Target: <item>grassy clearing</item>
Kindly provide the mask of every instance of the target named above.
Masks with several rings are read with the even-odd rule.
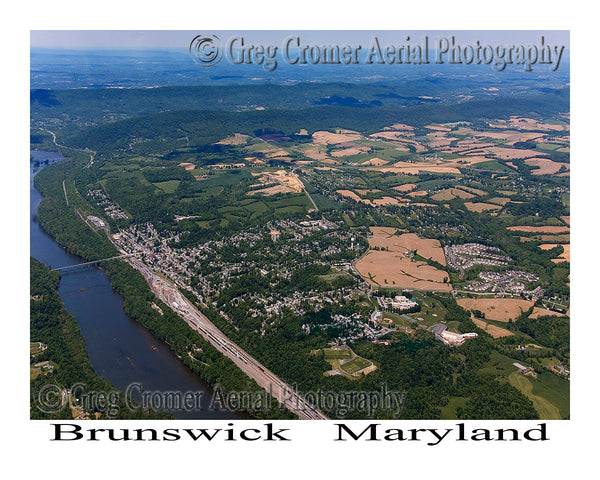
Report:
[[[534,379],[530,379],[533,386],[532,394],[545,399],[557,408],[560,414],[560,418],[567,418],[570,414],[570,382],[549,372],[542,372]]]
[[[479,169],[496,171],[501,172],[505,172],[514,173],[514,170],[502,164],[495,160],[487,162],[483,162],[473,165],[473,168]]]
[[[177,180],[169,180],[169,181],[153,183],[153,185],[154,185],[160,189],[165,193],[170,194],[174,193],[177,189],[181,181]]]
[[[529,378],[526,377],[518,372],[512,372],[508,378],[511,385],[512,385],[533,401],[532,402],[541,419],[547,420],[558,419],[562,419],[558,408],[545,398],[539,396],[533,393],[533,385]]]
[[[343,216],[343,218],[346,223],[349,227],[354,227],[355,225],[353,221],[351,220],[350,216],[346,213],[344,213]]]
[[[425,295],[421,295],[415,292],[414,297],[417,302],[421,305],[421,312],[407,314],[411,317],[417,319],[423,319],[418,321],[418,323],[430,326],[443,322],[447,313],[447,309],[437,300]]]
[[[352,350],[348,349],[335,349],[327,348],[323,349],[324,355],[325,360],[338,359],[350,359],[354,356]]]
[[[486,374],[499,375],[507,377],[513,373],[518,371],[513,364],[516,360],[513,359],[494,350],[490,355],[490,360],[484,364],[482,368],[477,372]]]
[[[361,357],[357,356],[349,362],[340,365],[340,369],[346,373],[353,374],[359,371],[372,365],[372,362]]]
[[[389,326],[388,322],[384,320],[388,319],[392,321],[392,325],[396,327],[410,327],[415,325],[414,323],[398,314],[391,312],[384,312],[383,315],[384,322],[382,322],[384,326]]]
[[[536,145],[536,149],[541,150],[549,151],[553,151],[558,149],[561,148],[561,145],[555,144],[537,143]]]
[[[451,397],[447,405],[441,408],[441,418],[449,420],[450,419],[454,420],[458,418],[455,410],[459,407],[466,407],[466,403],[469,397]]]

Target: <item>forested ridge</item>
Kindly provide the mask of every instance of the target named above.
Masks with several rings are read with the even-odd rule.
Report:
[[[174,140],[186,140],[181,145],[200,145],[214,142],[234,133],[252,134],[259,129],[275,129],[289,135],[305,128],[309,133],[335,128],[346,128],[370,134],[394,123],[406,123],[418,127],[437,122],[475,121],[483,119],[506,118],[512,115],[552,115],[569,110],[569,89],[547,94],[525,97],[498,98],[491,100],[473,100],[453,105],[419,105],[411,107],[380,107],[363,109],[335,106],[317,106],[309,109],[287,110],[268,110],[233,112],[209,110],[190,110],[170,111],[114,122],[69,133],[64,139],[65,144],[77,148],[85,148],[106,153],[115,152],[129,153],[138,150],[138,145],[147,142],[155,148],[161,144],[171,147]]]

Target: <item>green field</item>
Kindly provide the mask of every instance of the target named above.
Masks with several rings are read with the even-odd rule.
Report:
[[[536,149],[548,151],[553,151],[558,149],[561,148],[561,145],[555,144],[537,143],[536,145]]]
[[[509,375],[508,379],[511,384],[529,398],[530,398],[541,419],[547,420],[562,419],[558,408],[545,398],[533,393],[533,385],[529,378],[515,371]]]
[[[534,379],[530,379],[533,386],[533,394],[546,399],[558,408],[561,418],[567,418],[570,414],[570,381],[548,372],[542,372]]]
[[[402,315],[392,312],[383,312],[383,319],[389,319],[393,321],[393,326],[398,327],[410,327],[415,326],[415,323],[407,319],[402,317]],[[388,326],[387,322],[384,321],[383,324],[384,326]]]
[[[490,359],[477,373],[498,375],[506,379],[533,402],[536,410],[542,419],[559,419],[568,417],[570,407],[569,392],[570,382],[548,372],[537,373],[537,377],[522,375],[513,364],[515,360],[496,351],[491,351]],[[528,364],[522,361],[518,363]]]
[[[351,374],[353,374],[363,369],[372,365],[372,362],[361,357],[357,357],[342,365],[340,365],[340,369],[344,372]]]
[[[472,167],[474,168],[501,172],[514,173],[514,170],[500,163],[496,160],[491,160],[491,161],[478,163]]]
[[[353,355],[352,350],[348,349],[337,349],[327,348],[323,349],[324,355],[325,360],[329,360],[336,359],[336,360],[343,359],[351,359]]]
[[[152,184],[159,188],[164,192],[168,194],[170,194],[174,193],[177,189],[181,181],[177,180],[171,180],[167,181],[154,183]]]
[[[441,408],[441,419],[458,419],[456,412],[457,407],[465,407],[469,397],[451,397],[447,405]]]
[[[421,308],[420,312],[408,314],[411,317],[417,319],[423,319],[418,321],[418,323],[432,326],[438,323],[443,323],[448,310],[438,301],[438,300],[420,293],[415,292],[414,295],[415,300],[420,304]]]
[[[484,364],[478,373],[497,375],[507,377],[514,372],[518,372],[517,368],[513,364],[516,360],[513,359],[494,350],[490,354],[490,360]]]

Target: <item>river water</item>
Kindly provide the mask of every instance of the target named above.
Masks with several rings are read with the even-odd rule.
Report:
[[[201,394],[200,408],[170,410],[176,418],[201,419],[225,419],[250,418],[225,410],[213,410],[209,408],[213,391],[203,380],[188,369],[166,345],[152,336],[145,328],[129,318],[123,310],[121,297],[114,292],[105,273],[96,267],[90,266],[62,274],[58,292],[67,310],[76,318],[85,342],[90,361],[96,373],[121,391],[131,391],[138,400],[142,398],[139,393],[142,389],[157,402],[167,397],[163,392],[194,392],[194,399]],[[33,180],[35,173],[32,162],[30,169],[30,255],[53,268],[82,263],[82,259],[68,253],[40,228],[37,219],[37,208],[42,197],[34,187]],[[62,159],[58,153],[31,151],[33,160],[55,162]]]

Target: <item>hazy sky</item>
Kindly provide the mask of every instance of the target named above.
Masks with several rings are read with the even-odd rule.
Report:
[[[454,35],[457,42],[474,44],[478,40],[483,44],[502,45],[525,44],[538,44],[542,35],[544,35],[546,44],[569,46],[569,31],[485,31],[463,30],[441,31],[431,30],[409,31],[405,30],[391,31],[353,31],[335,30],[315,31],[308,30],[278,31],[274,30],[268,31],[253,30],[237,31],[197,31],[175,30],[136,31],[118,30],[107,31],[99,30],[78,31],[74,30],[32,30],[30,33],[31,47],[87,49],[86,48],[185,48],[197,34],[218,35],[223,41],[234,35],[243,35],[245,39],[258,43],[279,45],[288,35],[298,35],[303,41],[333,44],[368,44],[371,38],[376,35],[379,40],[395,44],[405,43],[407,35],[411,37],[410,42],[418,43],[427,35],[431,41],[437,37],[449,37]]]

